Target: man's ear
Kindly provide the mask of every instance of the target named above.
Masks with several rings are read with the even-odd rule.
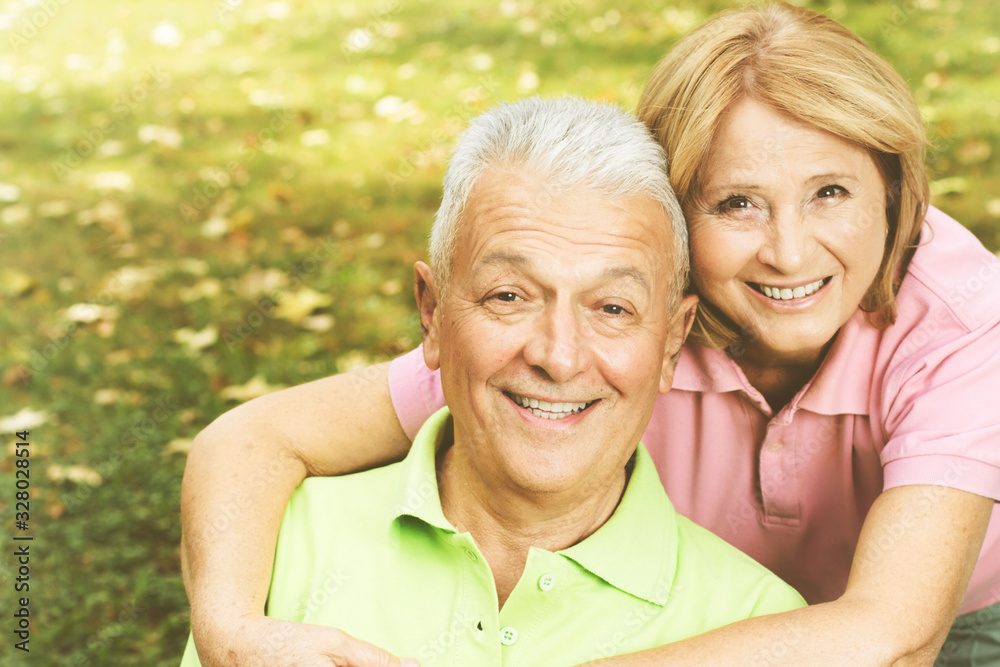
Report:
[[[664,357],[659,388],[660,393],[665,393],[669,391],[672,385],[674,372],[681,348],[693,325],[698,303],[698,296],[691,294],[686,296],[681,300],[670,327]]]
[[[418,307],[425,364],[431,370],[439,369],[438,310],[438,292],[431,267],[423,262],[419,261],[414,264],[415,294]]]

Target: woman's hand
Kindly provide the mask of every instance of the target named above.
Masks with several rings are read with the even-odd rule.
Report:
[[[335,628],[289,622],[260,615],[238,617],[227,623],[217,624],[214,632],[204,625],[201,632],[196,632],[196,642],[202,667],[262,666],[268,667],[417,667],[418,661],[411,659],[402,660],[386,651]]]
[[[865,519],[845,594],[837,600],[782,613],[750,618],[670,645],[600,661],[594,666],[690,665],[726,667],[733,664],[844,666],[932,665],[953,622],[979,555],[994,503],[992,499],[943,486],[915,485],[891,488],[879,495]]]
[[[244,652],[233,638],[234,619],[258,618],[258,625],[281,627],[278,620],[262,621],[280,522],[290,495],[307,475],[333,475],[373,467],[402,457],[410,444],[396,417],[389,394],[386,362],[357,372],[338,375],[263,396],[226,413],[197,436],[188,458],[181,493],[183,533],[181,556],[185,586],[192,609],[192,632],[218,664],[257,664],[222,660],[231,648],[254,660],[256,651]],[[335,650],[338,631],[323,629],[320,645]],[[296,641],[317,635],[319,628],[306,635],[301,628],[290,634]],[[247,632],[247,646],[259,647],[259,635]],[[357,664],[399,664],[390,662],[366,662]],[[341,662],[315,664],[356,664]]]

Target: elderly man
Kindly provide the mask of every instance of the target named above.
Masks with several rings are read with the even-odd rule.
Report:
[[[696,297],[683,297],[687,255],[684,222],[665,175],[665,156],[640,123],[614,107],[568,99],[549,101],[534,99],[493,109],[474,121],[458,143],[446,178],[444,199],[431,235],[431,264],[416,263],[415,275],[426,365],[440,370],[447,406],[423,426],[404,462],[340,478],[309,478],[292,497],[281,527],[267,607],[269,617],[333,627],[424,665],[570,664],[664,644],[751,616],[801,607],[799,594],[749,558],[673,511],[646,450],[639,443],[657,395],[670,389],[674,359],[690,326]],[[191,642],[183,665],[197,664]]]

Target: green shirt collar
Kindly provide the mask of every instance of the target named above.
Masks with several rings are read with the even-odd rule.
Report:
[[[660,481],[654,465],[644,446],[640,443],[637,450],[634,469],[620,503],[609,520],[585,540],[559,552],[611,585],[633,596],[663,606],[666,602],[676,569],[677,529],[674,513]],[[448,532],[458,532],[444,516],[437,485],[435,458],[451,414],[446,406],[432,415],[417,434],[410,452],[401,465],[400,485],[394,502],[393,521],[403,516],[412,516],[432,526]]]

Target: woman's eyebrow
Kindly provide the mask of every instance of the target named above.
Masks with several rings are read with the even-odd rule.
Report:
[[[832,182],[846,180],[858,180],[858,175],[847,172],[826,172],[811,176],[806,179],[807,182],[822,181]]]

